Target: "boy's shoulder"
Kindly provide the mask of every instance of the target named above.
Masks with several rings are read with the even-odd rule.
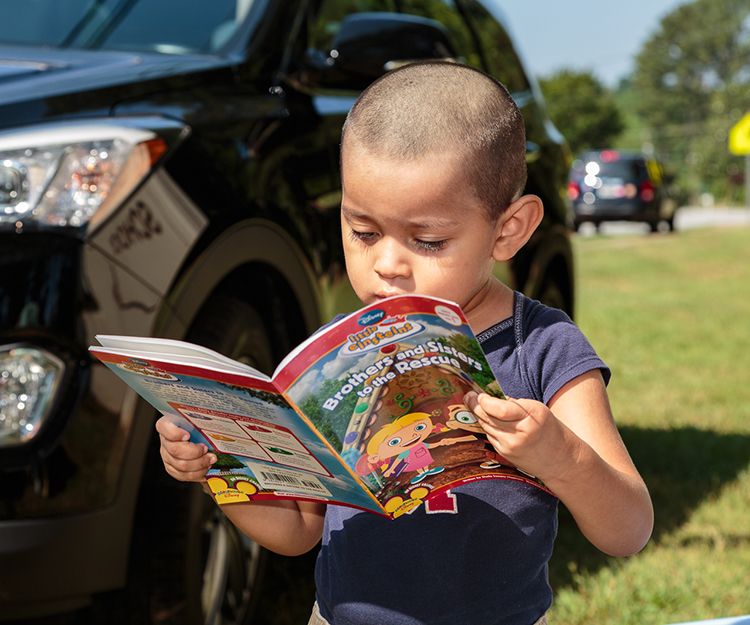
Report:
[[[512,312],[510,316],[498,311],[497,320],[486,330],[478,334],[479,341],[483,341],[508,329],[514,328],[515,341],[519,346],[524,343],[531,332],[542,330],[553,333],[566,331],[578,327],[564,311],[548,306],[517,291],[513,291],[513,299]]]
[[[523,323],[531,327],[541,326],[561,329],[567,326],[577,326],[566,312],[560,309],[549,306],[537,300],[534,300],[520,293],[516,293],[519,308],[520,306],[519,318]]]
[[[565,312],[545,305],[520,293],[516,293],[513,316],[477,335],[488,361],[503,389],[510,396],[536,399],[545,403],[568,381],[592,369],[600,369],[607,383],[611,375],[607,366],[599,357],[587,338]]]

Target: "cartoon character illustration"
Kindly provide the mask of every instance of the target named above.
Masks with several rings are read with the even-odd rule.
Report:
[[[433,425],[430,416],[426,413],[415,412],[402,416],[392,423],[385,426],[374,435],[367,445],[368,461],[374,465],[387,464],[383,472],[383,477],[396,476],[405,471],[416,471],[417,475],[410,481],[413,485],[428,476],[442,472],[445,467],[428,467],[434,462],[429,449],[441,445],[452,444],[447,440],[426,444],[425,439],[433,432]]]
[[[444,426],[453,430],[462,430],[482,434],[483,430],[477,418],[466,405],[461,404],[452,405],[446,406],[448,417]],[[479,439],[475,436],[469,435],[455,440],[459,441],[470,441]]]
[[[445,424],[446,427],[453,430],[463,430],[483,435],[484,431],[476,416],[468,407],[462,404],[455,404],[447,406],[448,418]],[[514,467],[515,466],[493,450],[486,449],[485,453],[488,459],[479,466],[484,469],[491,469],[496,468],[502,465]],[[476,440],[481,440],[472,434],[452,440],[458,442],[462,442]]]

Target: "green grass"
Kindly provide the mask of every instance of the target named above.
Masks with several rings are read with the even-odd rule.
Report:
[[[567,512],[561,510],[560,532],[549,571],[556,598],[549,618],[554,625],[596,623],[656,625],[750,613],[750,228],[696,230],[666,235],[615,238],[597,237],[575,239],[578,287],[577,322],[614,374],[609,391],[615,417],[628,449],[652,494],[656,517],[653,539],[641,553],[627,559],[606,558],[582,538]]]

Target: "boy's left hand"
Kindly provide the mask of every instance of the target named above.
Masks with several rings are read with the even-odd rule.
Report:
[[[464,398],[464,402],[478,418],[489,440],[497,452],[525,472],[535,476],[544,481],[546,475],[560,475],[565,469],[565,464],[571,460],[570,454],[565,451],[568,447],[563,443],[566,438],[570,441],[568,428],[558,420],[547,406],[540,402],[528,399],[499,399],[484,393],[469,392]]]
[[[573,516],[584,535],[596,546],[609,555],[621,556],[633,554],[645,545],[653,528],[653,509],[647,488],[634,466],[618,432],[611,411],[602,374],[599,370],[592,370],[573,379],[554,394],[548,405],[529,399],[498,399],[485,394],[468,393],[463,401],[476,415],[495,450],[523,471],[540,479],[561,501]]]

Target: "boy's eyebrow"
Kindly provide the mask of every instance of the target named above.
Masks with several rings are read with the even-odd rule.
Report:
[[[409,222],[410,227],[421,229],[432,229],[449,228],[459,224],[461,220],[450,218],[431,218],[427,219]],[[367,220],[373,219],[366,212],[356,211],[342,204],[341,210],[347,218]]]

